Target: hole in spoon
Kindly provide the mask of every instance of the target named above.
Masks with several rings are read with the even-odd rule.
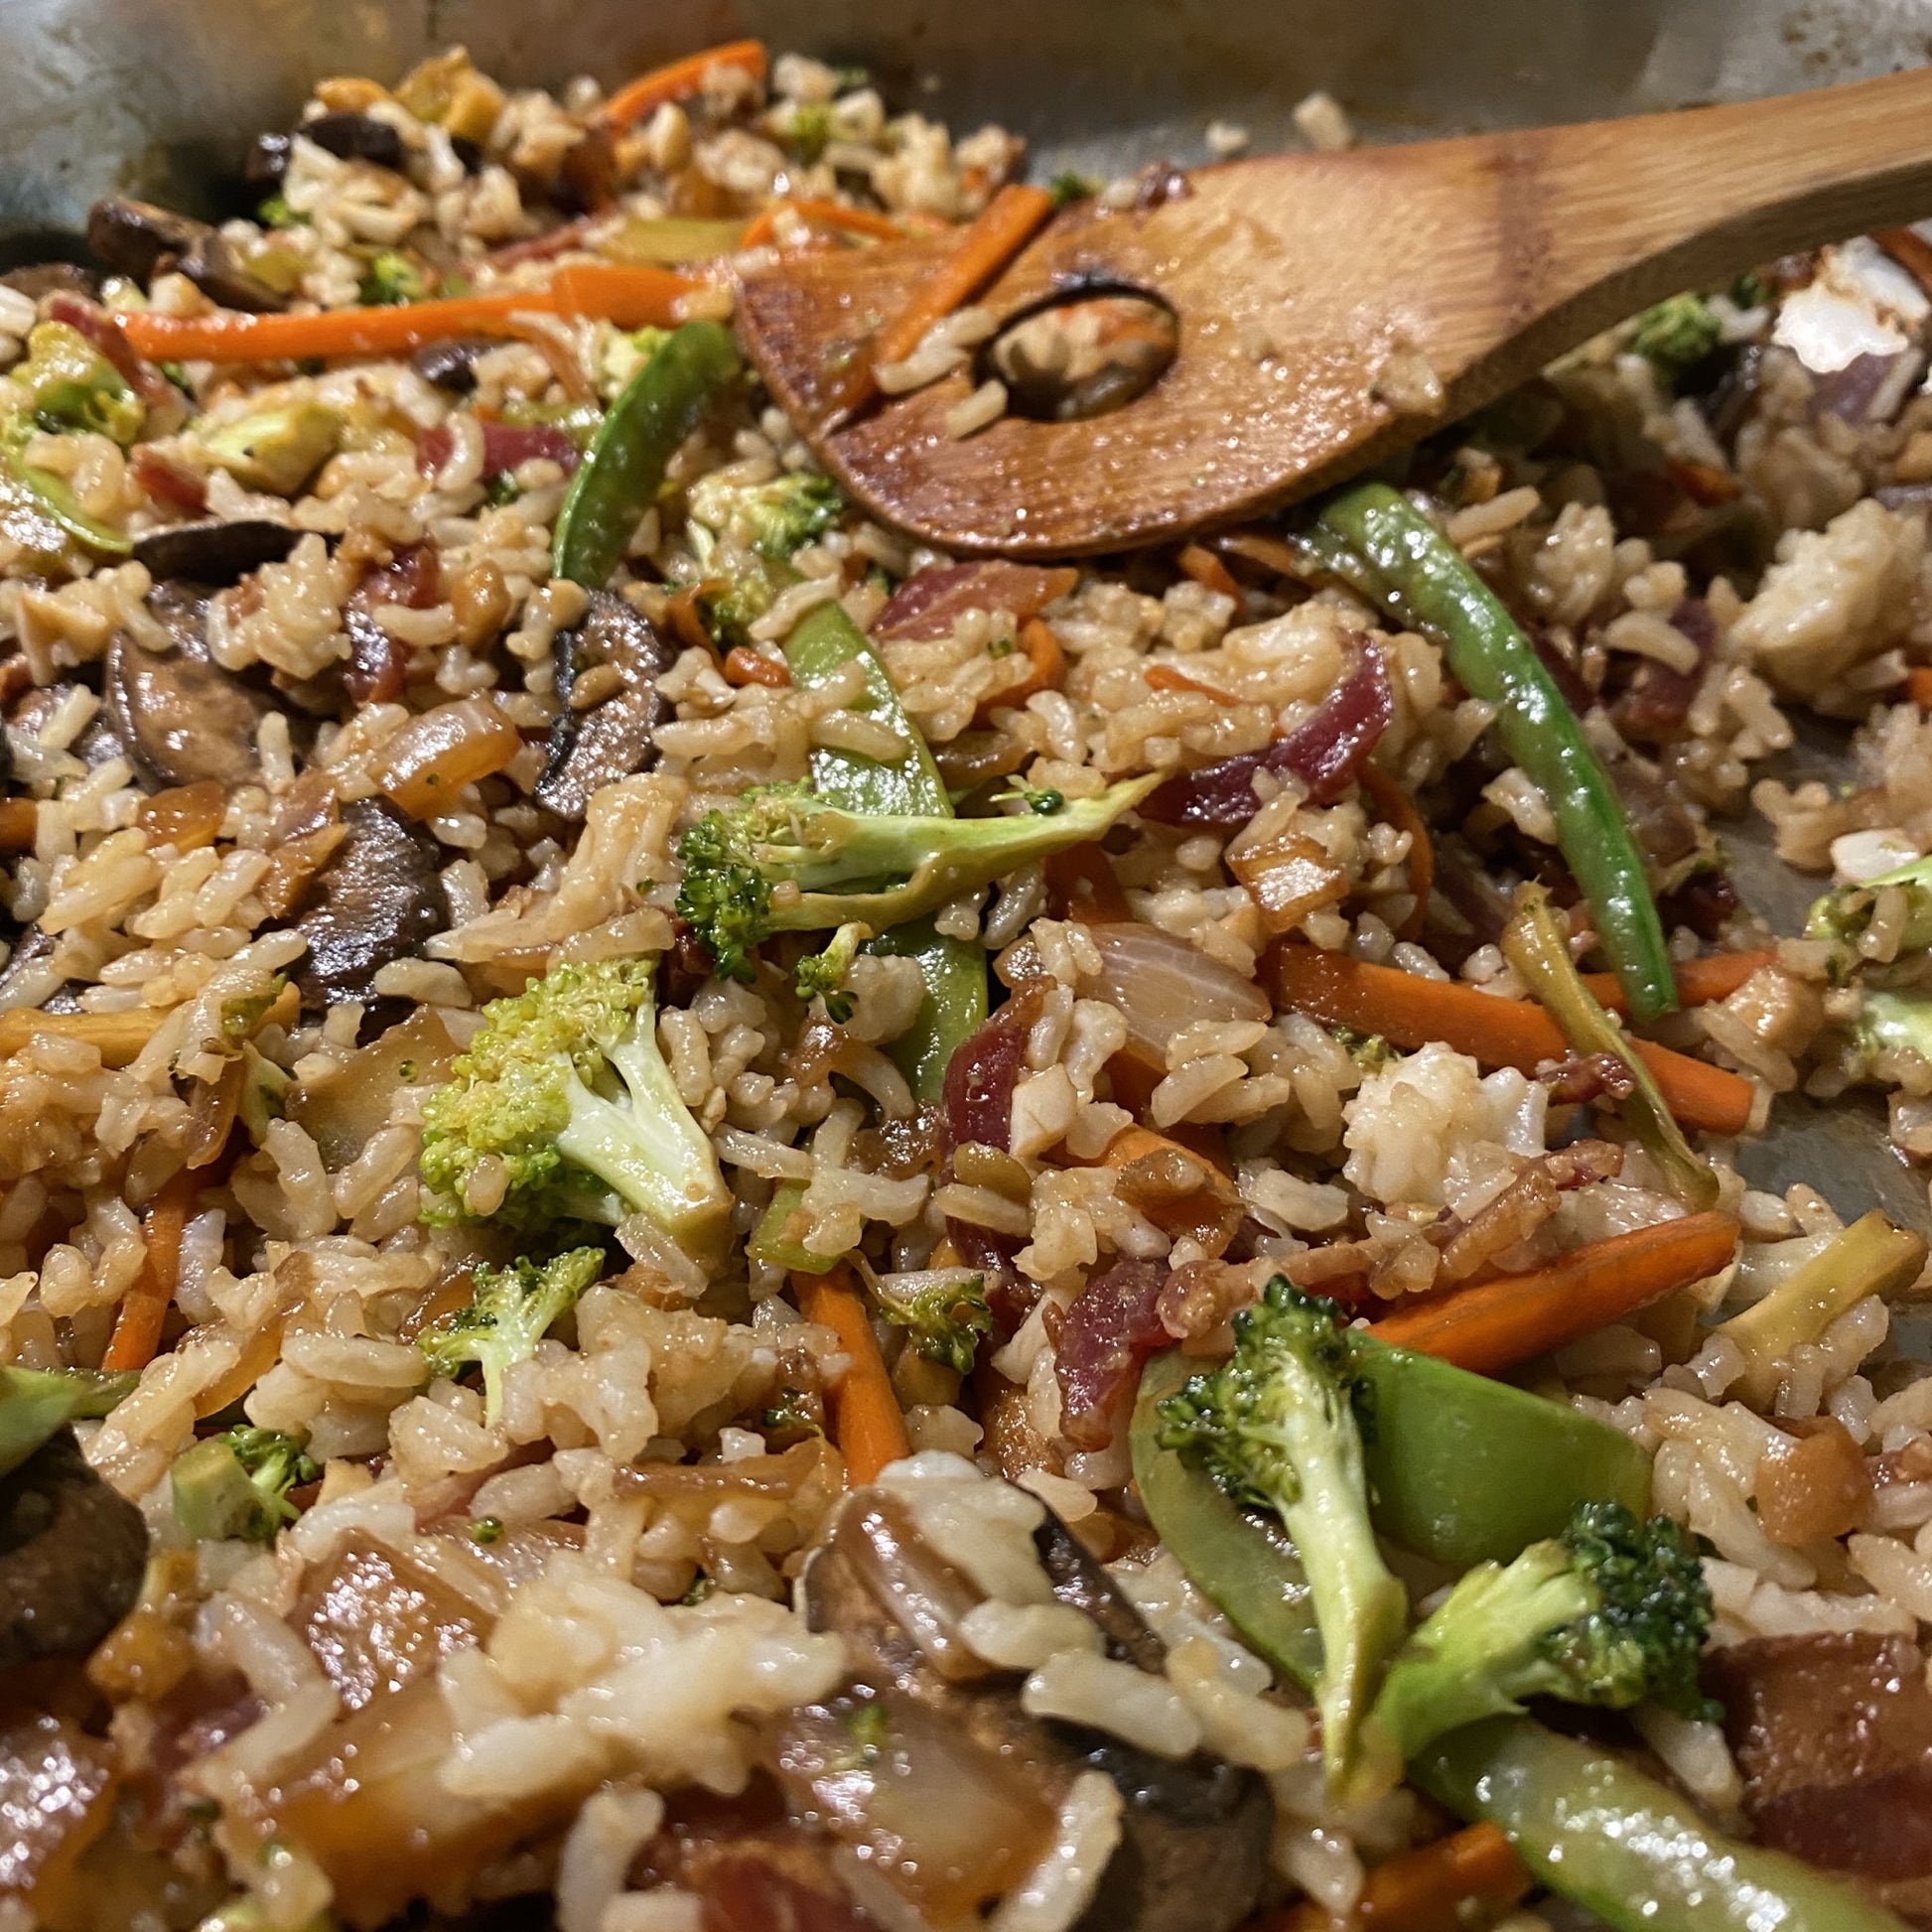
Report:
[[[1147,392],[1173,362],[1178,345],[1178,319],[1164,299],[1128,284],[1087,285],[1054,293],[1016,315],[981,348],[979,380],[994,376],[1008,388],[1008,412],[1041,421],[1080,421],[1119,409]]]

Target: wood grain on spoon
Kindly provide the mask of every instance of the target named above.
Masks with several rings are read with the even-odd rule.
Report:
[[[1090,202],[1062,211],[979,300],[1004,320],[1082,283],[1132,284],[1172,304],[1181,327],[1175,362],[1145,396],[1108,416],[1061,424],[1006,416],[970,439],[949,438],[943,418],[971,389],[970,371],[889,401],[812,440],[823,462],[869,510],[954,552],[1057,556],[1135,547],[1262,513],[1328,483],[1499,394],[1591,334],[1676,290],[1716,282],[1787,251],[1932,214],[1932,68],[1736,106],[1388,148],[1259,157],[1195,171],[1184,195],[1148,209],[1102,212]],[[744,278],[741,333],[773,394],[802,425],[821,423],[873,336],[904,308],[908,291],[941,272],[957,240],[946,234],[807,257]],[[1418,409],[1435,378],[1441,400]]]

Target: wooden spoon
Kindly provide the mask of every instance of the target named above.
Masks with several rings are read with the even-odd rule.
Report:
[[[1782,253],[1932,213],[1932,67],[1807,93],[1644,117],[1339,153],[1290,153],[1209,166],[1185,177],[1186,192],[1147,209],[1105,213],[1088,202],[1062,211],[979,300],[1004,322],[1076,285],[1124,284],[1163,299],[1179,319],[1178,353],[1150,391],[1110,415],[1063,424],[1007,416],[963,440],[947,435],[943,419],[972,389],[971,371],[878,405],[828,435],[817,428],[853,355],[957,243],[945,235],[801,256],[743,279],[738,324],[766,382],[832,472],[871,512],[949,551],[1045,557],[1125,549],[1255,516],[1326,484],[1496,396],[1596,332],[1677,290],[1714,284]]]

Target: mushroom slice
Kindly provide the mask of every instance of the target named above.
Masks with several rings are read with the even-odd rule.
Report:
[[[147,1529],[141,1512],[89,1469],[70,1428],[63,1427],[0,1482],[0,1671],[41,1658],[84,1655],[131,1608],[138,1594],[148,1553]]]
[[[565,819],[582,821],[593,792],[621,778],[649,768],[658,759],[654,733],[669,709],[655,689],[655,679],[671,666],[676,654],[647,620],[615,593],[592,592],[585,618],[555,638],[556,685],[564,707],[552,725],[548,760],[533,789],[537,800]]]
[[[423,944],[449,921],[448,901],[441,879],[442,851],[435,840],[382,799],[351,801],[341,809],[345,836],[314,885],[315,902],[295,927],[307,938],[310,950],[298,974],[305,1008],[314,1011],[335,1003],[372,1000],[375,973],[396,960],[420,955]]]
[[[104,710],[127,753],[145,776],[158,785],[178,785],[210,779],[230,787],[255,775],[255,741],[261,721],[275,708],[270,698],[208,659],[202,638],[207,603],[181,585],[162,585],[149,598],[150,607],[179,641],[166,654],[149,651],[125,631],[117,631],[109,644],[103,682]]]
[[[168,268],[179,270],[213,300],[225,307],[256,312],[285,310],[287,299],[248,272],[227,242],[208,224],[132,198],[114,197],[96,203],[89,212],[86,230],[87,247],[105,267],[144,284]]]
[[[177,579],[213,587],[226,587],[265,564],[285,561],[302,533],[288,525],[261,517],[228,521],[210,520],[187,523],[149,533],[135,540],[133,555],[157,582]]]

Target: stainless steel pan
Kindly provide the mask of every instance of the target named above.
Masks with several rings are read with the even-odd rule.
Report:
[[[995,119],[1027,135],[1040,167],[1111,175],[1156,157],[1197,162],[1210,119],[1242,124],[1260,147],[1290,140],[1292,106],[1315,86],[1336,94],[1369,138],[1386,139],[1627,113],[1804,87],[1932,60],[1932,0],[820,0],[809,8],[770,0],[0,0],[0,260],[35,257],[53,235],[76,235],[93,198],[126,187],[197,209],[220,208],[246,141],[257,129],[286,125],[319,73],[363,72],[391,79],[427,52],[460,41],[483,69],[512,83],[553,85],[586,70],[614,82],[666,56],[747,34],[872,69],[891,98],[964,126]],[[1780,1103],[1778,1133],[1746,1152],[1746,1172],[1761,1185],[1804,1176],[1850,1214],[1875,1203],[1922,1226],[1928,1218],[1925,1183],[1889,1159],[1875,1109],[1849,1101],[1827,1110]],[[1801,915],[1809,889],[1773,862],[1749,825],[1725,830],[1747,896],[1787,932]],[[1830,755],[1812,750],[1793,768],[1817,770]]]

